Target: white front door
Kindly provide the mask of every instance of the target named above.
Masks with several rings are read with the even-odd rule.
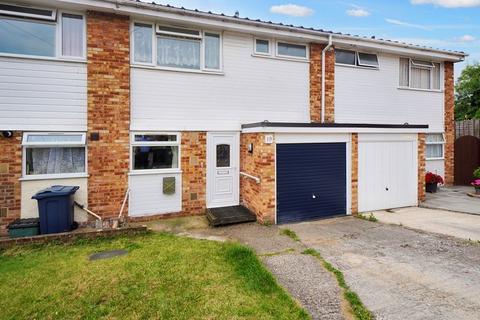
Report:
[[[224,133],[207,133],[207,207],[210,208],[239,205],[239,200],[239,133],[233,133],[228,132]]]

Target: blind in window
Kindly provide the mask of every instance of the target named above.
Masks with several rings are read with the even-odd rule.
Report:
[[[411,86],[412,88],[425,89],[430,89],[430,75],[431,69],[417,68],[412,66],[411,71]]]
[[[80,15],[67,14],[65,12],[62,16],[62,55],[67,56],[82,57],[83,55],[83,17]]]
[[[441,80],[440,73],[440,64],[438,63],[434,63],[433,73],[432,80],[432,89],[440,90],[440,78]]]
[[[399,85],[401,86],[408,87],[409,85],[409,59],[407,58],[400,58],[399,71]]]

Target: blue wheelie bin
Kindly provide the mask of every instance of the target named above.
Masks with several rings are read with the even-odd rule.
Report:
[[[37,200],[38,204],[40,224],[40,234],[46,234],[68,232],[73,229],[74,219],[74,204],[73,195],[79,188],[79,186],[66,186],[56,185],[37,192],[32,198]]]

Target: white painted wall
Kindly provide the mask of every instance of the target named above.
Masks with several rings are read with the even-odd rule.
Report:
[[[83,205],[88,205],[87,178],[69,178],[65,179],[37,180],[21,181],[21,218],[34,218],[38,217],[38,208],[37,201],[30,198],[39,191],[53,185],[58,185],[79,186],[80,188],[74,195],[74,200]],[[82,210],[75,206],[74,217],[75,221],[80,222],[87,221],[87,214]]]
[[[399,57],[387,54],[379,54],[379,70],[352,67],[335,65],[335,121],[342,123],[396,123],[401,124],[407,122],[411,124],[429,124],[429,132],[444,132],[443,110],[444,92],[431,92],[412,90],[398,89],[399,79]]]
[[[225,32],[223,38],[224,75],[218,75],[131,68],[131,130],[239,130],[241,124],[266,120],[273,121],[309,122],[309,63],[265,58],[253,57],[253,37],[247,34],[231,33]]]
[[[56,131],[86,131],[87,123],[87,86],[86,63],[81,63],[0,57],[0,130],[27,130]]]
[[[445,177],[444,162],[444,160],[426,160],[426,170],[439,175],[443,177]]]

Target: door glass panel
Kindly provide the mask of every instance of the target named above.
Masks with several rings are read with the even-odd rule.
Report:
[[[228,144],[220,144],[216,146],[216,166],[219,167],[230,167],[230,145]]]

